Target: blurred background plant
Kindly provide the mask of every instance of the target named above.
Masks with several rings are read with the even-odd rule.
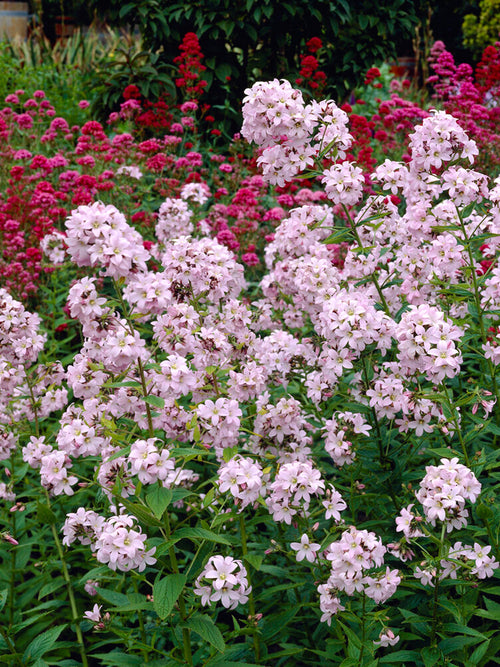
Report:
[[[462,27],[464,45],[471,50],[475,58],[479,58],[482,52],[485,48],[498,40],[500,29],[500,0],[482,0],[475,4],[476,13],[468,13],[465,15]]]
[[[227,0],[187,0],[139,0],[125,3],[120,0],[30,0],[31,34],[26,44],[12,47],[19,62],[10,67],[8,83],[15,79],[40,82],[55,104],[67,102],[71,95],[91,101],[93,114],[102,121],[123,102],[123,91],[129,85],[137,86],[142,97],[151,104],[167,99],[171,105],[186,101],[186,90],[175,86],[174,59],[179,57],[179,45],[187,33],[196,34],[203,59],[204,95],[200,95],[200,113],[215,117],[220,132],[227,140],[238,129],[241,99],[245,88],[257,80],[283,77],[302,80],[301,86],[311,95],[347,101],[370,67],[380,67],[384,62],[403,67],[420,95],[424,93],[429,49],[434,39],[442,40],[459,61],[471,63],[480,56],[479,46],[471,39],[495,41],[498,0],[439,0],[393,0],[375,5],[368,0],[300,0],[292,3],[285,0],[246,0],[240,5]],[[322,45],[312,51],[308,44],[313,36]]]
[[[317,36],[323,41],[325,68],[331,94],[342,96],[351,89],[362,73],[374,62],[395,54],[398,40],[405,37],[409,39],[418,21],[419,3],[402,0],[392,0],[379,5],[363,0],[352,2],[342,0],[332,3],[326,0],[300,1],[292,3],[281,0],[248,0],[242,5],[226,0],[213,0],[209,2],[179,2],[168,0],[143,0],[125,5],[117,0],[91,0],[90,6],[113,24],[126,24],[142,33],[145,46],[152,52],[161,51],[170,63],[176,54],[176,48],[186,33],[192,31],[197,34],[205,57],[207,87],[213,106],[223,106],[229,94],[232,98],[240,99],[244,89],[256,80],[281,77],[300,69],[300,55],[304,53],[304,45],[313,36]],[[361,31],[363,39],[358,39]]]

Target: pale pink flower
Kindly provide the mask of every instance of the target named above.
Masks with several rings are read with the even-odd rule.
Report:
[[[95,623],[97,623],[101,622],[101,611],[102,605],[99,605],[95,604],[92,609],[91,611],[86,611],[83,615],[84,619],[92,621]]]
[[[392,646],[396,645],[399,641],[400,638],[399,635],[395,635],[391,629],[387,628],[382,630],[379,636],[379,640],[374,642],[375,646],[385,647]]]
[[[320,544],[315,543],[311,543],[307,534],[303,534],[300,542],[294,542],[290,544],[291,548],[295,551],[297,551],[296,560],[300,562],[305,559],[312,563],[316,558],[316,553],[320,548]]]

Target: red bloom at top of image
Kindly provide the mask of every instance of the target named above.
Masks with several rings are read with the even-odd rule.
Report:
[[[381,76],[380,70],[375,67],[373,67],[369,69],[368,70],[365,75],[365,82],[364,80],[365,85],[370,85],[373,81]]]
[[[139,89],[136,85],[132,84],[131,84],[127,86],[126,87],[123,92],[123,97],[125,100],[134,99],[139,99],[140,97],[140,93]]]
[[[307,43],[306,41],[306,47],[308,48],[309,52],[313,54],[317,52],[317,51],[323,47],[322,42],[320,38],[316,37],[312,37]]]

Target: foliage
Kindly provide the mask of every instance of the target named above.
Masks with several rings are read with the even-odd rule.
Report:
[[[430,112],[407,98],[411,91],[386,71],[370,67],[351,107],[305,98],[286,81],[260,82],[245,96],[242,132],[223,152],[202,107],[201,55],[189,36],[195,67],[183,66],[180,96],[191,80],[201,100],[149,101],[133,83],[122,91],[124,100],[106,127],[93,118],[87,104],[78,128],[57,116],[44,91],[10,92],[0,113],[0,247],[0,461],[0,663],[10,665],[207,665],[340,666],[427,665],[490,666],[498,654],[499,464],[500,184],[488,178],[495,166],[483,158],[473,170],[477,149],[453,115]],[[477,72],[478,94],[493,94],[498,81],[498,51],[489,48]],[[436,84],[445,104],[460,94],[454,70],[441,61]],[[316,69],[309,60],[300,84],[310,89]]]
[[[124,33],[109,29],[103,35],[91,30],[84,33],[77,29],[71,37],[52,44],[38,31],[31,34],[26,41],[14,40],[0,44],[0,56],[3,60],[3,76],[0,82],[0,95],[3,99],[10,92],[20,89],[32,92],[37,89],[46,91],[58,115],[65,115],[71,126],[82,121],[82,115],[78,110],[78,101],[83,100],[93,100],[98,107],[99,94],[96,78],[98,71],[108,68],[115,51],[122,46],[127,37]]]
[[[481,165],[493,175],[497,176],[500,163],[499,156],[500,141],[499,126],[499,118],[500,44],[492,45],[486,48],[476,68],[475,78],[472,68],[467,64],[456,65],[452,54],[446,50],[443,42],[436,42],[431,51],[431,67],[436,73],[427,80],[435,87],[435,99],[438,99],[446,110],[460,120],[461,124],[476,141],[481,148]]]
[[[500,2],[497,0],[480,0],[479,5],[479,15],[475,14],[469,14],[465,15],[462,27],[464,45],[472,50],[477,58],[485,48],[498,40],[500,31]]]
[[[186,32],[196,32],[206,57],[207,72],[206,76],[213,106],[223,106],[228,95],[225,87],[230,76],[229,98],[241,97],[245,87],[257,78],[281,77],[299,66],[299,56],[306,42],[315,35],[321,38],[325,46],[326,69],[330,90],[343,95],[369,66],[393,53],[396,37],[411,33],[418,20],[416,3],[398,0],[375,5],[367,0],[329,2],[325,0],[305,1],[291,3],[284,0],[259,2],[249,0],[241,6],[227,0],[218,0],[207,3],[163,2],[159,0],[143,0],[135,3],[107,3],[103,9],[114,19],[129,23],[138,27],[148,48],[154,53],[161,48],[170,62],[174,54],[174,45],[178,44]]]

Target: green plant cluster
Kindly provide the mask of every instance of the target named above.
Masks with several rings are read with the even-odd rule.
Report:
[[[464,45],[472,50],[475,56],[479,58],[485,47],[499,40],[500,28],[500,0],[480,0],[479,5],[479,16],[472,14],[467,14],[464,18],[462,28]]]
[[[295,2],[284,0],[246,0],[242,3],[235,3],[230,0],[191,1],[185,2],[174,0],[142,0],[131,2],[92,0],[92,5],[98,13],[104,12],[111,22],[137,27],[151,53],[162,49],[168,62],[177,54],[177,46],[186,32],[192,31],[198,34],[208,70],[206,75],[213,104],[222,103],[227,94],[227,82],[230,77],[230,94],[240,96],[245,87],[259,78],[272,78],[281,76],[296,68],[304,42],[314,36],[320,37],[325,44],[329,66],[327,73],[334,92],[343,95],[374,62],[395,54],[397,41],[405,34],[409,39],[419,20],[420,4],[406,0],[393,0],[375,5],[368,0],[299,0]]]
[[[6,95],[18,89],[22,89],[31,93],[37,89],[44,90],[54,106],[57,115],[64,115],[70,124],[78,124],[85,120],[77,103],[84,99],[92,100],[95,96],[95,77],[104,60],[108,61],[113,48],[113,44],[119,40],[119,35],[109,32],[103,42],[94,32],[82,33],[78,29],[71,38],[52,45],[47,38],[41,37],[39,33],[34,33],[26,42],[14,41],[0,43],[0,67],[3,74],[0,78],[0,99],[4,99]]]

